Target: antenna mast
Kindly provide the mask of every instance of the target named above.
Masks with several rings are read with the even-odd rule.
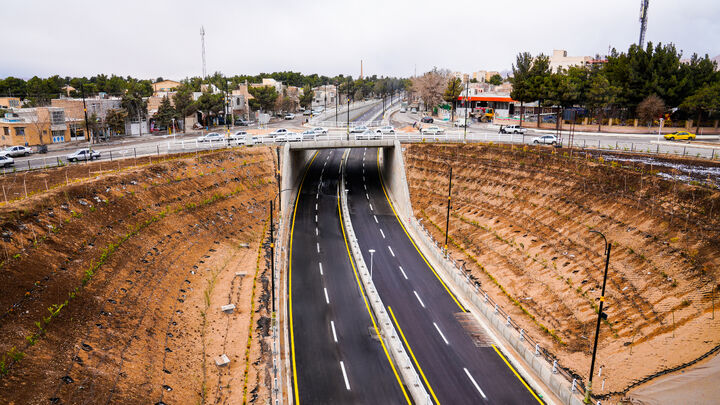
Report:
[[[205,35],[204,26],[201,26],[200,34],[201,38],[202,52],[202,75],[203,79],[206,78],[206,65],[205,44],[204,37]]]
[[[639,39],[638,46],[642,49],[644,45],[645,35],[647,27],[647,13],[649,2],[649,0],[641,0],[641,4],[639,22],[640,20],[641,26],[640,35]]]

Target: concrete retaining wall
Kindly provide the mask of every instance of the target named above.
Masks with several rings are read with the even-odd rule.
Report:
[[[397,212],[401,217],[406,218],[412,215],[412,209],[406,174],[402,152],[402,147],[399,141],[395,140],[393,148],[382,148],[382,152],[380,156],[380,166],[383,180],[386,182],[385,186],[392,197],[393,203]]]

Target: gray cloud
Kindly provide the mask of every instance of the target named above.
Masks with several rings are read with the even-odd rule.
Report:
[[[435,66],[461,71],[509,69],[518,52],[551,53],[553,49],[566,49],[570,55],[605,54],[610,46],[624,51],[639,35],[639,1],[621,0],[589,1],[550,0],[517,0],[513,2],[398,0],[345,1],[341,0],[294,1],[280,0],[252,1],[127,0],[119,2],[71,0],[57,1],[26,0],[4,4],[2,21],[5,33],[13,33],[4,41],[0,67],[0,76],[46,76],[54,74],[77,76],[101,73],[153,78],[160,76],[177,79],[201,74],[200,26],[205,25],[208,72],[220,71],[226,74],[237,74],[289,70],[330,75],[359,73],[360,58],[364,61],[365,74],[410,76],[417,65],[418,74]],[[688,56],[695,52],[712,56],[720,54],[720,3],[715,0],[693,0],[686,2],[655,0],[650,3],[647,40],[655,42],[673,42]]]

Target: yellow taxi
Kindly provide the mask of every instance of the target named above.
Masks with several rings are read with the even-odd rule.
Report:
[[[696,139],[696,135],[687,131],[679,131],[674,133],[666,134],[665,133],[664,138],[668,140],[692,140]]]

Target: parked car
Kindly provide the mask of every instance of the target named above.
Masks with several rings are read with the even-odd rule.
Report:
[[[318,115],[322,114],[323,111],[321,110],[312,110],[312,115]]]
[[[234,125],[237,126],[248,126],[252,124],[252,121],[244,120],[246,119],[239,118],[234,121]]]
[[[300,134],[301,136],[301,140],[305,141],[308,140],[315,140],[316,138],[317,132],[314,130],[306,130]]]
[[[205,135],[201,136],[196,139],[197,142],[215,142],[222,141],[226,138],[221,134],[216,132],[212,132]]]
[[[248,133],[245,131],[236,131],[236,132],[230,135],[229,140],[238,144],[245,144]]]
[[[443,134],[444,130],[442,128],[433,125],[433,126],[422,127],[421,133],[424,135],[436,135]]]
[[[556,145],[558,141],[556,136],[554,135],[543,135],[545,136],[535,137],[532,139],[532,143],[537,144],[547,144]]]
[[[14,163],[14,159],[9,156],[5,155],[0,155],[0,167],[8,167],[13,165]]]
[[[67,160],[71,162],[82,160],[90,160],[99,159],[101,155],[99,151],[92,150],[85,148],[84,149],[80,149],[68,155],[67,156]]]
[[[386,125],[388,126],[383,126],[376,129],[375,132],[379,134],[395,134],[394,127],[390,125]]]
[[[382,134],[379,132],[374,132],[368,129],[367,129],[362,132],[358,134],[355,135],[355,139],[358,140],[365,140],[382,139]]]
[[[695,140],[697,136],[693,133],[686,131],[679,131],[670,134],[666,134],[665,133],[664,138],[668,140]]]
[[[453,123],[453,126],[458,127],[465,127],[467,124],[468,128],[471,124],[472,120],[469,116],[467,120],[467,121],[463,118],[456,119]]]
[[[312,111],[308,109],[309,110],[304,110],[303,113],[304,116],[310,116],[312,113]]]
[[[407,111],[408,110],[404,107],[403,106],[400,110],[401,113],[406,113]]]
[[[323,135],[328,133],[328,129],[326,128],[320,127],[316,127],[312,129],[315,133],[319,135]]]
[[[287,120],[293,120],[295,118],[295,114],[291,113],[287,113],[286,115],[285,113],[284,119]]]
[[[351,128],[350,133],[356,133],[361,134],[369,130],[367,126],[361,125],[359,126],[358,126]]]
[[[48,152],[48,148],[47,145],[43,145],[45,144],[36,146],[36,153],[44,154]]]
[[[24,146],[11,146],[1,151],[0,154],[1,154],[13,157],[27,156],[31,154],[32,153],[32,149],[28,147]]]
[[[524,134],[527,132],[527,128],[523,128],[518,125],[509,125],[505,126],[501,126],[500,131],[500,133],[511,134]]]
[[[417,110],[417,108],[413,108],[415,107],[411,108],[411,113],[415,113],[419,112]]]
[[[434,119],[432,117],[428,116],[423,116],[421,120],[422,123],[433,123],[434,121]]]

